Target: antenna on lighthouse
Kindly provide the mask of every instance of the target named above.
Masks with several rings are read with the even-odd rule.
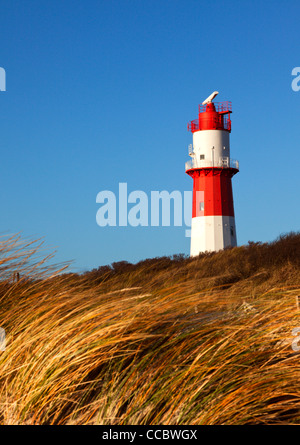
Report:
[[[212,101],[219,93],[218,91],[214,91],[209,97],[202,102],[202,106],[203,105],[213,102]]]

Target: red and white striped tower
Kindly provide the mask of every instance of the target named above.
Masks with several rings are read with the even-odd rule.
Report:
[[[191,121],[188,125],[188,129],[193,135],[193,145],[189,145],[189,155],[193,158],[186,163],[186,171],[193,179],[193,194],[190,256],[197,256],[200,252],[211,251],[217,251],[228,247],[237,245],[231,177],[239,171],[238,161],[230,159],[230,148],[229,135],[231,131],[231,124],[230,115],[232,111],[231,102],[212,103],[212,99],[219,93],[214,91],[199,107],[198,119]]]

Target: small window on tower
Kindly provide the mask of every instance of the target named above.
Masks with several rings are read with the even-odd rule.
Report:
[[[204,160],[205,159],[205,155],[203,154],[200,155],[200,160]]]
[[[204,202],[202,202],[204,201],[200,202],[200,204],[199,208],[201,212],[204,211]]]
[[[234,231],[232,225],[231,228],[230,226],[231,236],[234,236]]]

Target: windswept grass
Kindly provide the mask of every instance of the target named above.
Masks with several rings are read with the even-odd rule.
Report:
[[[41,249],[38,243],[26,243],[17,236],[0,240],[0,326],[5,329],[7,336],[6,350],[0,353],[0,423],[5,424],[264,424],[300,423],[300,354],[292,348],[292,329],[300,326],[296,297],[300,295],[300,234],[291,233],[268,244],[255,243],[213,254],[204,254],[192,259],[181,256],[150,259],[134,265],[125,262],[115,263],[81,275],[67,273],[60,268],[48,267],[40,255]]]

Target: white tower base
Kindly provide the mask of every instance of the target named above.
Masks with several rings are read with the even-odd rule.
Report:
[[[235,218],[231,216],[201,216],[192,218],[191,227],[191,243],[190,256],[196,256],[202,252],[218,251],[228,247],[235,247],[237,244],[235,222]]]

